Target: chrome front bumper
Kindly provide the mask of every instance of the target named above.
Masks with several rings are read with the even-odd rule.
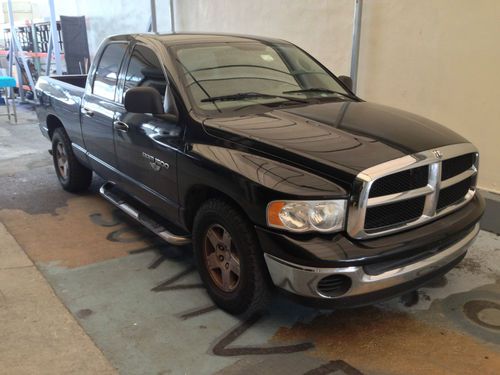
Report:
[[[362,266],[355,266],[340,268],[315,268],[298,265],[278,258],[266,253],[264,255],[267,266],[273,282],[276,286],[294,294],[304,297],[310,297],[320,299],[337,299],[362,295],[380,291],[406,283],[424,276],[446,266],[464,254],[472,243],[479,232],[479,224],[476,224],[473,230],[463,238],[449,247],[434,255],[413,263],[375,275],[370,275],[365,272]],[[331,296],[321,293],[318,289],[318,283],[324,278],[332,275],[343,275],[349,277],[351,281],[351,286],[346,292],[339,296]]]

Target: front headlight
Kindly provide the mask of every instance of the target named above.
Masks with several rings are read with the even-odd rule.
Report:
[[[306,232],[311,231],[328,232],[341,231],[344,227],[344,221],[346,209],[346,200],[328,200],[326,201],[274,201],[269,203],[267,209],[267,222],[269,226],[296,232]]]

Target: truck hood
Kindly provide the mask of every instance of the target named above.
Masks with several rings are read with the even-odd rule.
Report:
[[[348,182],[361,171],[372,166],[406,155],[447,145],[467,142],[464,138],[450,130],[432,121],[404,111],[376,104],[364,102],[330,102],[286,109],[282,108],[263,113],[226,118],[217,118],[207,119],[204,123],[205,129],[209,134],[226,139],[286,161],[303,166],[324,175],[329,175]]]

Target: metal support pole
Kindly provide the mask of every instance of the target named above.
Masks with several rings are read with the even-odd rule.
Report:
[[[52,46],[52,35],[53,34],[49,33],[49,38],[47,48],[47,53],[45,69],[47,77],[48,76],[50,76],[50,71],[52,56],[53,47]]]
[[[57,28],[57,24],[56,20],[55,11],[54,0],[48,0],[50,12],[50,26],[54,55],[55,58],[56,72],[58,75],[62,75],[61,52],[58,35]]]
[[[174,4],[174,0],[170,0],[170,13],[171,29],[171,33],[175,33],[175,13]]]
[[[19,73],[19,67],[17,63],[16,54],[16,46],[14,40],[14,22],[12,8],[12,4],[11,0],[9,0],[7,6],[8,4],[8,11],[10,27],[10,40],[8,66],[8,75],[12,77],[13,75],[13,65],[16,64],[16,69]],[[11,87],[9,88],[10,97],[12,97]],[[22,89],[22,83],[21,86]]]
[[[12,74],[12,60],[14,60],[16,64],[17,69],[17,73],[19,81],[19,87],[21,99],[24,100],[23,83],[23,78],[22,71],[17,60],[17,52],[19,52],[22,63],[30,86],[33,93],[34,98],[36,99],[35,84],[25,57],[18,39],[14,21],[12,6],[12,0],[8,0],[8,8],[9,20],[11,32],[11,47],[9,53],[9,73]]]
[[[8,12],[10,27],[10,41],[9,52],[8,73],[12,78],[13,70],[13,65],[16,59],[15,60],[16,52],[16,47],[14,41],[13,34],[14,36],[15,28],[12,7],[12,2],[13,1],[9,0],[7,4],[8,8]]]
[[[151,0],[150,5],[151,3],[151,30],[153,33],[157,33],[158,32],[157,27],[156,8],[156,2],[155,0]]]
[[[147,31],[149,32],[153,32],[158,33],[157,28],[156,7],[155,0],[151,0],[151,16],[149,20]],[[171,33],[175,33],[175,17],[174,4],[174,0],[170,0],[169,5],[170,3],[170,17]]]
[[[36,30],[36,28],[34,23],[32,20],[31,29],[31,30],[33,38],[33,52],[37,53],[39,52],[37,35]],[[38,75],[40,75],[41,69],[40,59],[36,58],[35,57],[34,62]]]
[[[360,44],[361,24],[362,12],[363,0],[355,0],[354,20],[353,25],[352,49],[351,60],[350,75],[352,79],[353,87],[353,91],[356,92],[357,86],[358,70],[359,54]]]

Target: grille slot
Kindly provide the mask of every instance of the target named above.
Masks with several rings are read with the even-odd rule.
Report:
[[[428,182],[429,169],[427,165],[420,167],[406,170],[380,178],[374,182],[371,188],[369,197],[377,197],[402,192],[412,190],[426,186]]]
[[[440,191],[437,206],[437,210],[440,210],[457,202],[464,198],[467,193],[471,187],[473,182],[471,177],[463,180],[456,184],[449,187],[445,188]]]
[[[423,196],[407,200],[374,207],[370,207],[367,209],[365,223],[365,229],[369,230],[372,229],[379,229],[385,227],[408,222],[418,219],[422,215],[426,198]]]
[[[455,176],[469,169],[474,165],[476,157],[475,153],[470,153],[446,160],[442,161],[442,170],[441,174],[442,181],[447,179]]]

